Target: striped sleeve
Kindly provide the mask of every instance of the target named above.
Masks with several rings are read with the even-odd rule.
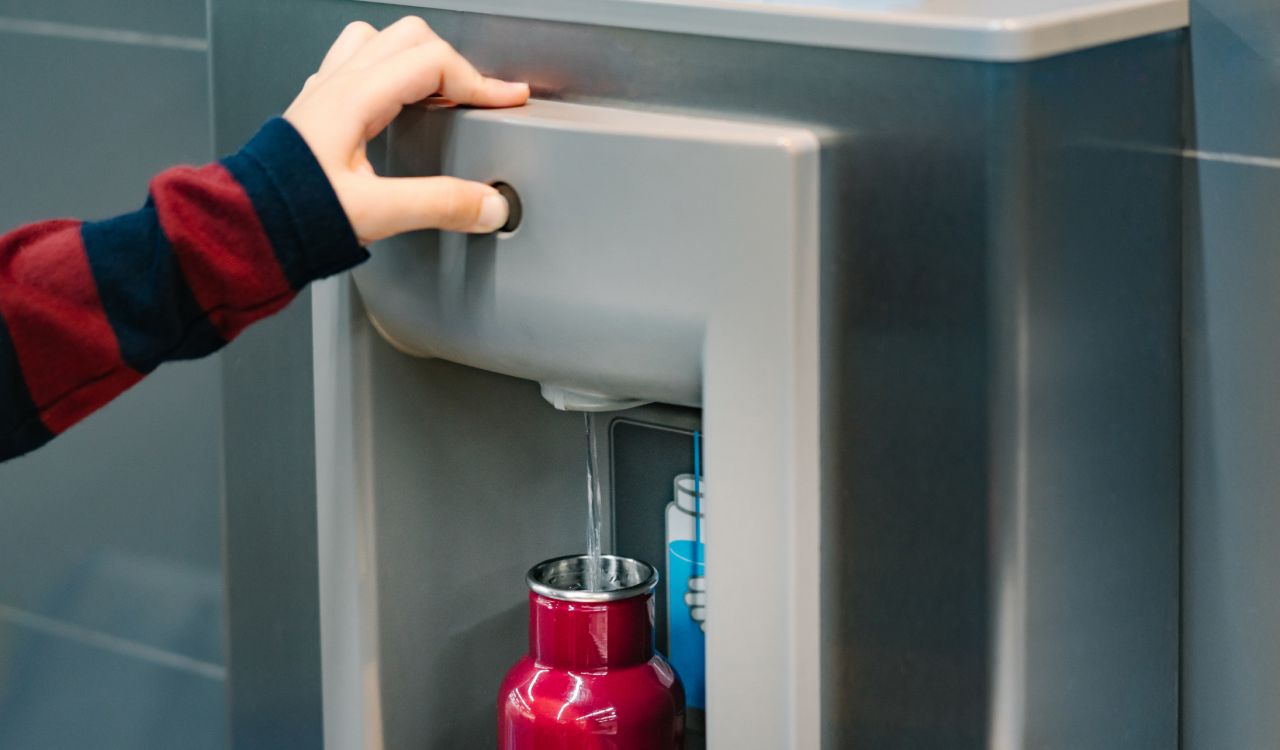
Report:
[[[240,152],[212,165],[169,169],[152,180],[148,202],[138,211],[101,222],[50,221],[24,227],[0,238],[0,460],[20,455],[40,446],[99,408],[165,361],[203,356],[224,346],[248,325],[281,309],[310,281],[348,269],[366,258],[326,177],[303,140],[284,119],[269,121]]]

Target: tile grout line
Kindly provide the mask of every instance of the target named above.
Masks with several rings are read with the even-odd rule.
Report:
[[[147,645],[9,606],[0,604],[0,621],[19,627],[67,639],[81,644],[214,680],[223,681],[226,677],[226,670],[223,666],[185,656]]]
[[[155,47],[205,53],[210,48],[206,38],[141,32],[129,30],[0,16],[0,32],[101,42],[137,46]]]
[[[1191,160],[1275,169],[1280,168],[1280,157],[1265,156],[1234,152],[1202,150],[1129,143],[1106,143],[1086,141],[1080,144],[1086,147],[1125,152],[1132,152],[1177,157]]]
[[[1280,168],[1280,158],[1269,157],[1227,152],[1218,152],[1184,149],[1179,152],[1182,157],[1204,161],[1270,168]]]

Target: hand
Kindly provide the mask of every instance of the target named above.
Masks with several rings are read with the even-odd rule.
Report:
[[[284,115],[306,142],[327,175],[361,245],[403,232],[430,228],[483,233],[497,230],[507,221],[507,202],[489,185],[448,177],[383,178],[376,175],[366,155],[365,144],[384,129],[405,106],[438,94],[456,103],[485,107],[510,107],[525,104],[530,93],[527,84],[506,82],[484,76],[418,17],[406,17],[379,32],[365,22],[355,22],[346,27]]]

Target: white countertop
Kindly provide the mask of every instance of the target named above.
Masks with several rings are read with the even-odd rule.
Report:
[[[1185,27],[1188,22],[1188,0],[388,0],[394,4],[495,15],[860,50],[988,61],[1026,61]]]

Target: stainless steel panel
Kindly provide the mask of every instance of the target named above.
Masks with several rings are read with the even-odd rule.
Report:
[[[1280,313],[1275,284],[1280,275],[1276,205],[1280,202],[1280,74],[1274,63],[1280,47],[1280,6],[1266,0],[1196,0],[1193,4],[1194,161],[1188,161],[1186,292],[1186,473],[1183,637],[1182,738],[1185,750],[1280,747],[1280,647],[1280,546],[1274,542],[1280,523],[1280,464],[1274,458],[1280,439],[1280,411],[1276,403],[1278,340],[1274,333]]]
[[[224,522],[226,551],[229,714],[231,742],[233,748],[322,748],[320,666],[316,553],[314,437],[310,433],[312,421],[309,335],[289,335],[310,320],[304,296],[269,322],[245,333],[223,354],[226,491]]]
[[[476,748],[496,745],[495,695],[503,675],[527,647],[527,593],[524,574],[534,562],[584,550],[586,531],[582,421],[580,415],[557,412],[543,401],[535,384],[480,372],[437,360],[423,361],[404,356],[379,340],[374,343],[361,389],[368,389],[370,430],[363,440],[372,462],[367,495],[375,504],[374,563],[377,575],[382,741],[364,747]]]
[[[1280,382],[1276,367],[1280,344],[1275,334],[1280,308],[1274,285],[1280,274],[1275,206],[1280,198],[1280,168],[1202,160],[1193,167],[1192,211],[1187,273],[1187,495],[1185,513],[1185,559],[1183,738],[1185,750],[1274,747],[1280,745],[1280,642],[1280,545],[1275,544],[1280,522],[1280,464],[1274,458],[1280,442],[1280,406],[1272,396]]]
[[[315,506],[315,471],[309,294],[304,293],[282,313],[247,331],[223,353],[225,492],[224,524],[226,550],[229,720],[231,745],[235,750],[323,747],[322,728]],[[219,2],[212,7],[215,144],[217,153],[232,152],[248,139],[265,118],[282,112],[350,15],[334,3],[246,3],[233,13],[231,4]],[[299,22],[267,23],[276,13],[305,14],[305,26],[315,33],[300,34]]]
[[[1190,3],[1194,23],[1192,33],[1194,67],[1191,81],[1195,94],[1194,122],[1197,150],[1251,156],[1280,157],[1280,138],[1274,125],[1280,118],[1280,75],[1273,63],[1280,51],[1280,10],[1271,0],[1194,0]],[[1188,208],[1212,212],[1212,206],[1194,204]]]

